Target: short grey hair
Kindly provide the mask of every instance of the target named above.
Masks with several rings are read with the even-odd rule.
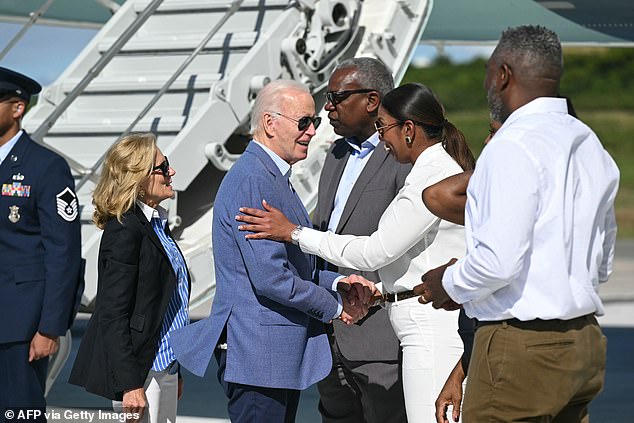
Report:
[[[279,112],[282,108],[282,104],[289,90],[290,91],[296,91],[310,93],[309,89],[299,81],[279,79],[269,83],[262,88],[257,95],[251,112],[250,125],[250,130],[252,134],[260,128],[262,116],[267,112],[274,111]]]
[[[558,35],[554,32],[542,26],[525,25],[505,29],[491,57],[498,63],[507,61],[512,68],[514,66],[521,69],[521,75],[534,78],[551,78],[559,80],[563,73],[563,57],[561,45]]]
[[[394,88],[394,80],[391,72],[384,63],[377,59],[368,57],[359,57],[345,60],[336,67],[335,71],[346,69],[353,68],[357,71],[357,78],[360,85],[364,88],[372,89],[378,91],[382,98],[386,94]]]

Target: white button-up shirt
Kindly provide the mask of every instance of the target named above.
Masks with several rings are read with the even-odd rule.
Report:
[[[406,291],[421,283],[421,276],[429,270],[444,264],[453,257],[462,257],[465,253],[465,243],[463,227],[441,220],[430,212],[425,206],[422,200],[422,191],[431,184],[462,171],[460,167],[438,143],[428,148],[420,155],[406,179],[402,188],[381,216],[377,231],[368,236],[341,235],[330,232],[322,232],[307,228],[303,229],[300,236],[300,247],[304,252],[317,255],[336,265],[367,271],[377,270],[383,284],[383,291],[392,293]]]
[[[565,100],[554,98],[538,98],[513,112],[481,154],[475,171],[468,185],[465,221],[468,254],[444,272],[443,286],[454,301],[463,304],[467,315],[485,321],[517,318],[521,320],[544,319],[570,319],[592,313],[603,314],[603,306],[598,295],[598,283],[606,280],[611,272],[616,232],[614,201],[618,187],[619,173],[617,166],[588,126],[568,114]]]

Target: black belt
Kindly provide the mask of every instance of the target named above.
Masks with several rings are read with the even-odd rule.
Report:
[[[393,302],[405,300],[410,298],[420,296],[411,290],[395,293],[387,293],[383,294],[384,301],[387,302]]]
[[[581,324],[585,324],[590,319],[594,318],[594,314],[590,314],[567,320],[559,319],[551,319],[547,320],[541,319],[536,319],[524,321],[514,318],[496,321],[477,321],[476,325],[476,329],[483,326],[494,325],[503,325],[511,326],[523,329],[536,330],[547,330],[568,329]]]

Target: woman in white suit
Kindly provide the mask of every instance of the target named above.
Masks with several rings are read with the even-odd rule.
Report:
[[[439,219],[427,209],[422,200],[422,191],[427,187],[447,177],[474,168],[475,161],[461,132],[445,118],[443,107],[430,89],[421,84],[406,84],[388,93],[382,101],[375,127],[386,146],[399,162],[414,165],[403,187],[381,217],[377,231],[369,236],[340,235],[301,227],[288,221],[280,212],[263,201],[264,210],[245,208],[237,219],[244,222],[241,229],[259,233],[246,236],[253,239],[266,238],[296,243],[305,252],[317,255],[336,265],[368,271],[378,270],[382,284],[381,291],[394,329],[403,349],[403,381],[407,415],[410,422],[435,422],[435,409],[434,402],[450,372],[464,351],[458,333],[458,312],[449,312],[421,306],[413,289],[427,271],[465,254],[464,227]]]

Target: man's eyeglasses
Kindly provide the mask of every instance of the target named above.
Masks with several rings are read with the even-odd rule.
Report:
[[[384,125],[382,127],[379,121],[374,121],[374,126],[380,137],[383,137],[385,132],[389,129],[398,125],[404,124],[402,123],[404,122],[397,121],[390,124]]]
[[[164,161],[160,164],[152,168],[152,172],[160,171],[163,175],[164,177],[168,177],[169,176],[169,172],[170,166],[167,156],[164,156]]]
[[[352,89],[354,90],[331,91],[326,92],[325,95],[328,102],[335,106],[340,103],[353,94],[366,93],[372,92],[377,90],[371,89]]]
[[[315,129],[317,129],[321,122],[321,117],[317,116],[304,116],[298,119],[295,119],[277,112],[269,112],[271,113],[280,116],[297,123],[297,127],[299,131],[304,131],[308,129],[311,123],[313,124]]]

